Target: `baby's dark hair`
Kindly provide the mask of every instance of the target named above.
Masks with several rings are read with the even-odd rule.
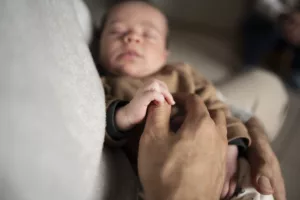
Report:
[[[159,10],[161,10],[154,4],[146,0],[117,0],[116,2],[109,6],[108,10],[103,16],[101,20],[100,26],[99,28],[95,28],[94,31],[92,41],[90,45],[90,50],[98,71],[100,75],[104,74],[100,62],[100,43],[101,37],[102,35],[110,13],[112,8],[120,4],[127,2],[142,2],[147,4]],[[166,41],[166,47],[168,50],[169,46],[170,39],[169,26],[169,22],[167,18],[166,19],[167,30]]]

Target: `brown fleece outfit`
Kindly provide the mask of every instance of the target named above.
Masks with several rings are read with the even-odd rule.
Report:
[[[157,79],[166,83],[170,92],[173,93],[190,93],[199,95],[205,103],[209,111],[221,110],[225,112],[227,116],[227,137],[229,142],[235,139],[239,138],[243,140],[248,147],[251,141],[245,126],[240,120],[231,116],[228,109],[227,105],[218,99],[216,95],[216,89],[211,83],[191,67],[186,64],[178,63],[180,64],[169,64],[165,66],[158,72],[148,77],[142,78],[137,78],[117,76],[107,76],[101,77],[104,86],[106,98],[106,107],[109,108],[112,103],[118,100],[131,101],[137,91],[144,83],[146,81],[150,79]],[[126,146],[130,149],[130,153],[134,158],[137,154],[139,137],[143,131],[143,126],[138,126],[128,133],[123,134],[129,134],[127,143],[122,140],[115,140],[106,132],[106,144],[121,146],[126,143]]]

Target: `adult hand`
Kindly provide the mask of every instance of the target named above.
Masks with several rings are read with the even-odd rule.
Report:
[[[300,12],[294,12],[290,14],[289,14],[287,18],[284,22],[283,24],[284,34],[288,42],[289,42],[293,45],[298,46],[300,45]]]
[[[284,183],[279,163],[269,143],[262,125],[260,123],[256,118],[252,118],[245,124],[248,128],[250,136],[252,140],[252,144],[248,151],[248,157],[251,169],[252,182],[255,187],[260,193],[265,195],[272,194],[276,200],[286,200],[286,195]]]
[[[150,105],[144,131],[140,139],[138,158],[138,170],[140,179],[144,189],[146,200],[179,199],[195,199],[218,200],[220,196],[225,177],[227,142],[226,134],[227,134],[225,115],[222,111],[210,115],[203,101],[195,95],[187,95],[179,94],[174,96],[177,105],[184,107],[187,114],[182,125],[176,133],[173,132],[169,129],[170,125],[171,106],[166,103],[161,105]]]

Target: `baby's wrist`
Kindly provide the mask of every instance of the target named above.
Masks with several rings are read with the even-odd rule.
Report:
[[[228,149],[227,150],[230,155],[235,157],[238,158],[238,152],[239,154],[238,149],[239,148],[235,145],[228,145]]]
[[[129,115],[128,117],[126,106],[119,108],[116,112],[115,118],[117,127],[120,131],[126,131],[130,130],[133,126],[130,122]]]

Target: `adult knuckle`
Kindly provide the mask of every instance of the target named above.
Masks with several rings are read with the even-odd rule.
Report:
[[[187,98],[188,103],[191,105],[198,105],[203,102],[201,98],[198,96],[194,94],[189,94]]]
[[[192,94],[188,94],[187,99],[188,102],[191,103],[192,103],[196,102],[196,98],[195,95]]]
[[[213,127],[214,125],[212,120],[208,115],[202,114],[199,116],[199,118],[202,122],[204,126],[209,127]]]

